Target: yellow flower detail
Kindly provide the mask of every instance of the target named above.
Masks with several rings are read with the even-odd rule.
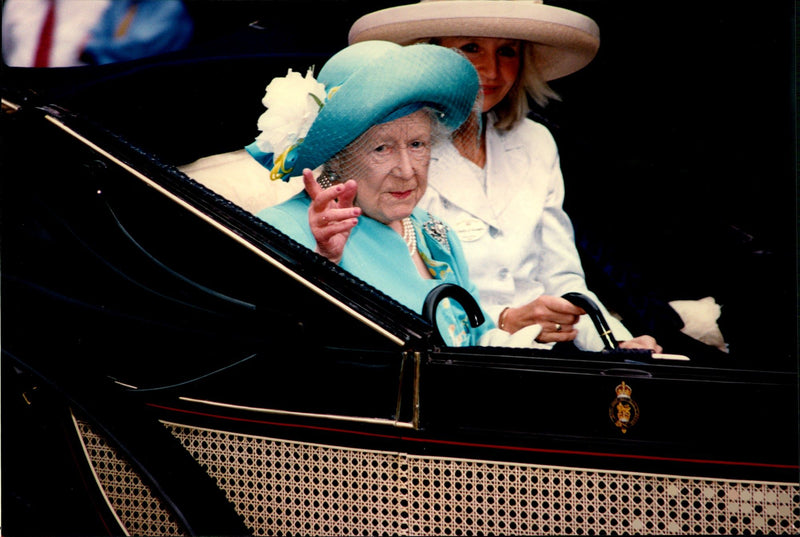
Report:
[[[274,181],[279,180],[293,171],[294,167],[287,168],[284,166],[287,155],[302,143],[303,139],[299,139],[298,142],[292,145],[288,148],[275,159],[273,168],[270,172],[270,179]]]

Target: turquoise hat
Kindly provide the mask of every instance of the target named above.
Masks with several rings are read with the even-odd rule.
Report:
[[[288,148],[265,148],[256,142],[246,147],[249,153],[272,172],[272,178],[286,180],[290,177],[301,175],[303,168],[314,169],[324,163],[373,126],[397,119],[424,107],[429,107],[437,113],[439,121],[448,129],[455,129],[465,121],[473,107],[479,88],[478,75],[469,61],[459,53],[437,45],[423,44],[404,46],[385,41],[364,41],[348,47],[334,55],[321,69],[317,81],[324,86],[325,102],[314,96],[320,107],[307,133]]]

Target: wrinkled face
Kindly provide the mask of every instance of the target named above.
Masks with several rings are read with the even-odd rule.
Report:
[[[426,190],[432,138],[432,119],[428,112],[420,110],[411,114],[383,124],[373,126],[337,156],[334,164],[343,179],[354,179],[357,183],[357,195],[354,203],[368,216],[385,224],[408,217]]]
[[[479,37],[443,37],[436,40],[439,45],[458,50],[468,58],[478,72],[483,96],[483,112],[488,112],[506,96],[516,80],[520,70],[522,47],[521,41],[512,39]]]

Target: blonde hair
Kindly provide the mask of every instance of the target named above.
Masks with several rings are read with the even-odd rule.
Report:
[[[514,84],[502,101],[495,106],[493,110],[498,118],[494,125],[499,130],[510,130],[517,123],[526,117],[530,111],[529,98],[542,107],[546,106],[550,99],[561,101],[560,96],[549,86],[535,66],[535,44],[529,41],[522,41],[522,55],[520,63],[520,71]],[[425,38],[414,42],[441,45],[440,38]]]
[[[520,71],[516,81],[503,100],[493,108],[497,118],[494,126],[500,130],[509,130],[518,122],[525,118],[530,111],[529,98],[542,107],[546,106],[550,99],[561,101],[560,96],[549,86],[535,66],[534,58],[535,52],[534,43],[524,40],[522,50],[522,56],[520,64]]]

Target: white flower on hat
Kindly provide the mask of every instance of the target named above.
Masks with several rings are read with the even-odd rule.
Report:
[[[275,77],[267,87],[262,102],[267,109],[258,119],[258,128],[261,132],[256,139],[256,143],[261,152],[274,154],[271,175],[272,180],[280,179],[292,171],[293,151],[303,140],[325,102],[326,94],[325,86],[314,79],[313,68],[308,70],[305,77],[289,69],[286,77]]]

